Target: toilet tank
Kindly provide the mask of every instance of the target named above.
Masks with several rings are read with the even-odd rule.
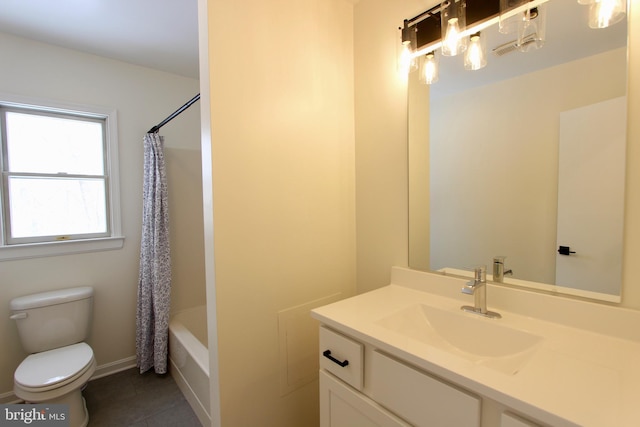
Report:
[[[15,320],[22,345],[25,351],[29,353],[36,353],[62,347],[84,341],[89,334],[92,313],[93,293],[93,287],[77,287],[23,296],[10,301],[11,319]]]

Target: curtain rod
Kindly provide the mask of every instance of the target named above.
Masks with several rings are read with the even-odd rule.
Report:
[[[181,113],[188,108],[194,103],[200,99],[200,94],[198,94],[174,112],[161,122],[149,130],[148,133],[158,133],[159,129]]]

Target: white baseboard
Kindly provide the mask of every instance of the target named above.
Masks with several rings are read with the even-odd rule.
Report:
[[[132,368],[136,366],[136,356],[133,356],[126,358],[98,366],[96,370],[90,380],[94,380],[103,377],[114,374],[118,372]]]
[[[136,355],[98,366],[90,380],[94,380],[106,376],[111,375],[124,370],[132,368],[136,366]],[[13,392],[13,390],[5,393],[0,394],[0,404],[9,404],[21,402],[21,399],[17,398]]]
[[[15,396],[13,392],[8,392],[0,394],[0,404],[12,404],[21,402],[21,400]]]

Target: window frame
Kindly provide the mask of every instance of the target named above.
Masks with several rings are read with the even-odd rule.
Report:
[[[5,217],[7,209],[8,177],[12,174],[5,169],[6,143],[0,139],[0,158],[2,170],[0,193],[0,261],[117,249],[122,248],[124,244],[124,236],[122,236],[121,220],[117,130],[117,114],[115,109],[86,105],[72,105],[49,100],[29,98],[0,93],[0,107],[4,110],[39,114],[60,117],[74,117],[104,121],[103,134],[104,132],[103,149],[104,161],[105,205],[107,220],[107,232],[103,234],[74,235],[74,239],[55,239],[62,236],[46,236],[30,238],[9,238],[6,228],[8,224]],[[0,120],[4,120],[4,114],[0,114]]]

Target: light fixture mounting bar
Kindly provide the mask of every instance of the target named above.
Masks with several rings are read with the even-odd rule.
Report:
[[[416,16],[412,18],[405,20],[405,22],[411,25],[412,24],[422,19],[427,19],[433,16],[434,18],[437,14],[438,20],[439,18],[440,20],[439,15],[441,8],[441,4],[439,4]]]
[[[441,31],[440,12],[442,8],[440,4],[408,20],[409,24],[415,22],[417,34],[417,52],[426,53],[425,51],[435,49],[440,42],[441,38]],[[499,15],[500,11],[500,0],[465,0],[466,20],[468,28],[475,27],[484,22]],[[429,47],[432,49],[424,49]]]
[[[417,45],[413,56],[420,56],[436,49],[441,45],[441,25],[440,18],[441,4],[439,4],[412,18],[404,21],[412,28],[415,27],[417,41]],[[467,28],[466,35],[478,32],[497,22],[500,14],[500,0],[466,0],[466,14]],[[520,6],[509,12],[509,16],[525,9],[534,7],[549,0],[530,0],[524,5]]]

